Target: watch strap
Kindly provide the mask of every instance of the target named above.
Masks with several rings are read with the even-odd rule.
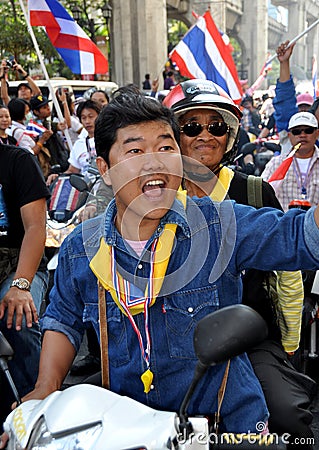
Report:
[[[30,281],[25,278],[20,277],[13,280],[11,284],[11,287],[16,287],[21,290],[25,290],[29,291],[30,289],[31,284]]]

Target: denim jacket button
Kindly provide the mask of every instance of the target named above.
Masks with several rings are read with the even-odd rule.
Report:
[[[142,269],[143,267],[144,266],[140,263],[140,265],[139,263],[137,267],[139,268],[137,269]]]
[[[192,313],[194,311],[193,307],[189,307],[188,310],[189,313]]]

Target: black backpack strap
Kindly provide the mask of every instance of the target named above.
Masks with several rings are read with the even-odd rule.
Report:
[[[247,179],[247,190],[248,204],[256,208],[260,208],[263,207],[262,190],[262,178],[257,176],[249,175]]]

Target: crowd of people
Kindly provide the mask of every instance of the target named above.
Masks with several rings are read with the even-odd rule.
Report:
[[[301,270],[319,270],[319,196],[317,187],[319,160],[318,101],[311,102],[306,94],[296,95],[289,64],[294,47],[285,42],[277,49],[280,71],[274,98],[264,97],[264,108],[255,109],[253,97],[245,96],[239,108],[217,84],[206,80],[190,80],[177,83],[168,65],[163,74],[165,86],[169,92],[162,101],[155,99],[159,83],[146,75],[142,89],[151,91],[149,96],[133,84],[119,88],[110,99],[104,91],[96,90],[76,107],[70,93],[60,89],[55,93],[64,120],[20,64],[14,66],[23,79],[15,98],[9,99],[5,74],[8,69],[4,60],[0,67],[1,92],[0,123],[0,329],[14,348],[16,354],[10,364],[13,378],[23,399],[43,398],[61,387],[81,344],[85,331],[89,329],[90,367],[80,366],[83,374],[98,370],[104,358],[99,355],[100,327],[98,304],[99,290],[103,291],[107,314],[109,389],[159,409],[178,410],[192,376],[196,362],[192,343],[194,326],[206,314],[229,305],[243,302],[257,310],[267,321],[269,332],[267,340],[249,352],[208,370],[189,405],[189,414],[213,416],[217,410],[222,412],[218,430],[241,433],[256,432],[256,423],[265,423],[264,432],[289,433],[292,449],[295,438],[312,437],[310,408],[315,383],[295,368],[292,357],[299,347],[304,293]],[[56,165],[62,173],[87,175],[91,166],[97,167],[102,178],[96,193],[99,202],[90,202],[82,223],[65,240],[61,248],[54,282],[44,314],[38,319],[48,282],[45,253],[46,207],[52,185],[57,177]],[[273,134],[277,137],[276,150],[256,182],[256,157],[259,143]],[[277,191],[267,182],[294,147],[292,162]],[[277,302],[272,304],[261,287],[266,275],[274,271],[276,275]],[[0,406],[0,420],[9,414],[13,399],[7,387]],[[295,199],[306,200],[314,207],[307,211],[289,208],[289,203]],[[226,376],[227,385],[221,402],[217,393]],[[0,448],[4,448],[7,436],[3,435]],[[251,147],[252,134],[257,143]]]

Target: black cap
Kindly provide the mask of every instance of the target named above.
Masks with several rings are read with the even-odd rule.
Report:
[[[39,95],[31,97],[30,101],[30,105],[32,110],[40,110],[38,109],[48,104],[50,100],[48,100],[48,98],[42,95]]]
[[[23,87],[25,87],[29,89],[31,92],[32,90],[32,89],[28,83],[25,83],[24,82],[20,83],[17,87],[17,92]]]

